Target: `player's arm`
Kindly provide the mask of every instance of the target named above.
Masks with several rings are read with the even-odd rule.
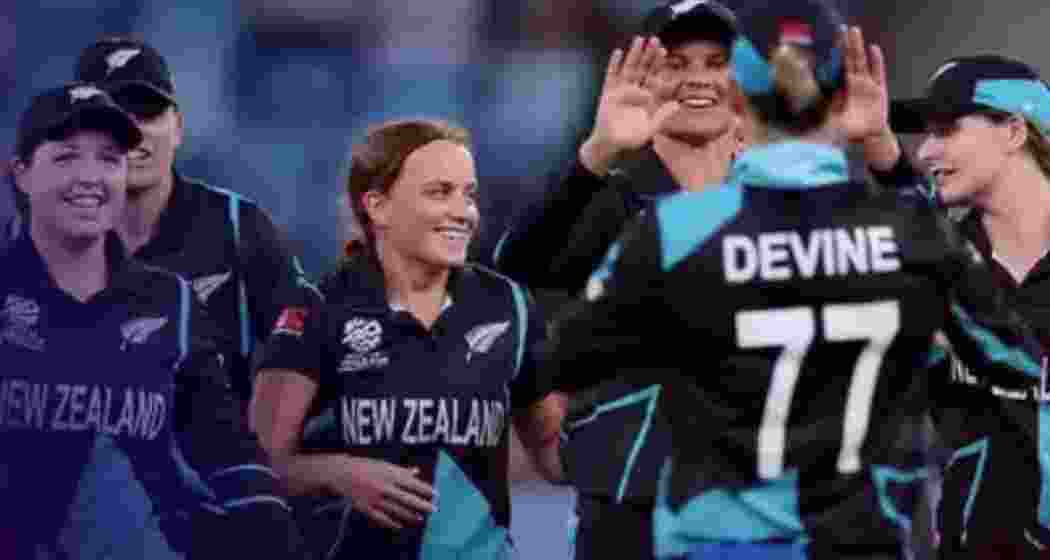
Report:
[[[307,278],[297,258],[291,254],[287,240],[264,211],[254,204],[241,204],[242,236],[242,264],[254,340],[265,340],[282,310],[290,305],[308,305],[319,297],[318,291]]]
[[[657,367],[661,356],[654,355],[653,348],[661,348],[662,334],[667,332],[671,316],[663,291],[664,280],[659,222],[654,212],[647,212],[626,231],[621,239],[611,247],[603,263],[592,275],[586,290],[586,298],[561,315],[554,328],[547,352],[547,365],[553,378],[552,387],[558,391],[573,393],[614,377],[628,367]],[[646,379],[646,385],[652,384],[653,379]]]
[[[591,216],[597,213],[594,206],[607,207],[622,196],[607,180],[592,173],[577,160],[560,175],[552,176],[542,200],[528,206],[524,212],[516,218],[500,239],[492,260],[498,270],[517,281],[534,289],[545,289],[576,293],[586,281],[587,276],[601,257],[605,247],[594,249],[570,246],[570,239],[578,225],[587,222],[597,225]],[[564,253],[571,253],[579,270],[569,271],[555,269],[554,262],[567,260],[561,257]],[[606,214],[602,219],[609,222],[610,217]],[[618,231],[610,233],[614,240]]]
[[[258,433],[260,441],[291,495],[302,495],[328,490],[339,473],[345,470],[345,456],[338,454],[300,454],[301,437],[308,412],[318,393],[324,366],[323,310],[320,304],[291,306],[284,309],[274,324],[257,377],[249,409],[252,429]]]
[[[196,298],[186,296],[182,304],[188,306],[189,318],[179,339],[187,341],[176,372],[174,421],[178,450],[212,494],[208,500],[220,510],[224,528],[238,534],[230,536],[244,542],[242,549],[249,555],[266,553],[276,558],[293,557],[299,546],[299,538],[277,474],[270,467],[255,435],[249,430],[239,401],[232,390],[228,373],[219,357],[213,333],[217,332],[208,319]]]
[[[869,170],[877,183],[886,188],[893,189],[906,196],[919,195],[936,204],[934,193],[921,173],[917,171],[904,153],[900,142],[890,126],[890,106],[885,59],[879,46],[867,44],[859,27],[843,29],[841,40],[844,47],[846,91],[845,105],[839,116],[841,124],[850,140],[860,147]]]
[[[516,432],[521,443],[539,474],[547,481],[557,483],[565,479],[558,449],[562,423],[566,414],[567,400],[565,395],[551,392],[551,379],[541,367],[537,354],[546,338],[546,326],[533,298],[526,296],[526,316],[521,326],[526,329],[520,350],[516,373],[510,385],[511,393],[512,416]]]
[[[292,308],[283,312],[266,347],[266,356],[259,369],[251,405],[252,424],[274,466],[285,482],[288,492],[294,495],[326,493],[349,498],[354,507],[380,526],[393,529],[422,524],[425,515],[433,511],[434,489],[419,478],[420,471],[417,467],[396,465],[377,460],[340,453],[304,453],[300,446],[307,415],[320,387],[323,373],[329,366],[324,357],[328,355],[324,345],[324,311],[319,303],[310,309]]]
[[[1009,389],[1027,389],[1038,385],[1042,376],[1042,351],[1027,325],[1018,314],[1006,305],[1003,293],[975,247],[961,238],[947,218],[938,216],[937,220],[948,248],[940,276],[942,285],[951,296],[944,331],[953,353],[974,372],[996,386]]]

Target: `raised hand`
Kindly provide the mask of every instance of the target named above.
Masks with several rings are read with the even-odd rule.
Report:
[[[656,99],[646,85],[646,81],[654,77],[661,68],[667,53],[656,37],[635,37],[625,56],[623,49],[615,49],[608,64],[593,130],[581,149],[580,155],[583,162],[593,173],[604,174],[616,158],[625,151],[639,148],[650,141],[665,119],[678,108],[678,102],[672,101],[656,106]]]
[[[881,50],[877,45],[867,46],[860,27],[851,28],[843,27],[841,41],[845,48],[846,105],[838,117],[839,125],[849,140],[862,145],[865,159],[870,167],[882,171],[888,171],[894,167],[902,155],[901,147],[890,126],[889,119],[889,98],[887,84],[885,59]]]
[[[877,45],[866,45],[862,30],[858,27],[843,28],[841,40],[845,47],[846,104],[839,118],[840,124],[850,141],[861,142],[889,131],[889,100],[884,55]]]

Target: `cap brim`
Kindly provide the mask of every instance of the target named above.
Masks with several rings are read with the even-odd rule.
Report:
[[[151,83],[144,81],[120,81],[101,84],[101,87],[109,94],[114,95],[134,90],[141,90],[157,97],[173,105],[177,105],[174,97],[169,93]]]
[[[726,9],[721,9],[709,4],[699,4],[688,12],[677,16],[669,15],[667,6],[654,9],[644,21],[642,27],[645,34],[658,36],[665,46],[675,46],[691,40],[712,40],[730,46],[737,33],[734,15]]]
[[[115,106],[103,105],[85,105],[77,108],[71,113],[61,120],[47,128],[46,137],[51,138],[64,136],[72,131],[85,130],[96,130],[110,133],[120,146],[127,151],[134,149],[143,141],[142,133],[132,119],[122,110]]]
[[[941,102],[927,98],[914,98],[916,99],[895,100],[891,102],[889,119],[891,128],[894,132],[905,134],[918,134],[926,132],[928,123],[932,121],[950,121],[962,116],[979,112],[988,108],[974,103],[962,104]]]

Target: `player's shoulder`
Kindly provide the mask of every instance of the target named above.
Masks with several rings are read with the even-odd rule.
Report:
[[[459,269],[457,280],[471,289],[480,291],[487,294],[496,295],[502,295],[510,293],[525,293],[525,288],[520,283],[484,265],[477,263],[468,263]]]
[[[739,215],[744,208],[744,186],[736,183],[715,184],[697,192],[681,192],[669,195],[656,200],[652,207],[652,218],[647,219],[655,220],[660,238],[664,270],[669,269],[706,242],[722,228]]]
[[[199,201],[207,206],[227,210],[236,209],[241,212],[248,211],[258,211],[258,205],[255,200],[240,193],[229,189],[217,186],[204,180],[180,175],[177,179],[191,190]]]
[[[186,295],[193,295],[191,282],[184,276],[176,272],[144,262],[134,258],[129,258],[122,273],[125,286],[137,295],[157,299],[174,299]]]

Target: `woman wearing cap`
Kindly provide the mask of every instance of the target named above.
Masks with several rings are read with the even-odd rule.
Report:
[[[778,0],[737,6],[738,32],[730,62],[743,95],[737,101],[757,117],[756,142],[736,158],[726,184],[663,199],[624,235],[617,256],[593,278],[589,302],[558,325],[550,364],[557,388],[571,391],[594,384],[616,366],[646,368],[639,385],[660,377],[673,446],[654,516],[655,553],[664,558],[904,558],[917,489],[926,474],[920,448],[912,444],[913,417],[929,407],[923,374],[934,332],[942,329],[967,359],[982,365],[982,374],[1006,388],[1031,389],[1039,372],[1037,351],[1018,319],[1002,308],[990,276],[948,232],[941,217],[924,202],[904,203],[896,193],[877,194],[848,177],[845,153],[845,68],[840,17],[821,0]]]
[[[620,233],[652,201],[675,192],[703,190],[726,176],[734,156],[749,142],[752,118],[731,105],[732,77],[728,61],[735,34],[733,13],[717,1],[678,0],[652,9],[642,26],[646,36],[636,37],[626,51],[617,49],[609,60],[593,131],[579,149],[577,161],[538,203],[527,210],[501,240],[495,260],[500,270],[535,289],[553,290],[574,296],[583,293],[590,275],[599,266]],[[568,482],[577,490],[578,531],[575,535],[575,557],[580,560],[623,554],[635,558],[652,557],[651,536],[630,529],[650,526],[659,470],[671,446],[665,421],[658,411],[659,385],[638,388],[619,380],[613,380],[572,396],[561,450]],[[848,117],[844,123],[850,140],[863,146],[866,157],[871,155],[869,138],[878,138],[885,116],[884,71],[874,63],[849,74]]]
[[[1044,350],[1050,347],[1050,301],[1047,297],[1050,240],[1050,92],[1035,70],[1020,61],[992,55],[951,58],[932,75],[924,98],[898,101],[892,105],[892,126],[901,133],[926,133],[918,148],[917,158],[934,182],[939,201],[950,207],[969,206],[959,223],[960,232],[992,270],[1009,303],[1031,325]],[[1035,394],[1020,395],[972,386],[971,364],[953,354],[951,380],[932,389],[939,403],[936,418],[939,432],[954,452],[946,469],[938,517],[942,556],[949,558],[1045,558],[1050,541],[1050,452],[1042,434],[1050,427],[1050,414],[1045,403],[1045,387]]]
[[[274,473],[261,464],[264,454],[242,421],[199,308],[183,278],[132,261],[112,229],[124,206],[128,152],[142,140],[135,123],[101,91],[83,83],[43,91],[19,121],[17,152],[11,167],[13,183],[28,221],[17,239],[0,254],[0,421],[0,548],[5,558],[183,558],[229,558],[233,555],[291,557],[295,534]],[[222,513],[221,526],[200,526],[204,509]],[[218,530],[228,539],[213,539]]]
[[[479,224],[477,179],[466,130],[437,120],[390,121],[370,131],[353,152],[347,194],[365,239],[323,284],[325,303],[311,308],[289,308],[278,322],[259,374],[251,409],[254,426],[300,504],[308,532],[331,522],[333,530],[308,537],[314,547],[331,558],[496,559],[512,554],[509,538],[509,494],[507,476],[509,419],[514,419],[523,443],[546,465],[551,465],[562,413],[534,368],[533,347],[546,335],[526,293],[516,283],[481,267],[465,264],[467,248]]]
[[[732,13],[718,2],[673,1],[653,9],[643,24],[644,36],[636,37],[627,49],[616,49],[610,58],[592,132],[579,148],[578,157],[538,203],[530,207],[505,234],[495,260],[500,270],[536,290],[548,290],[574,298],[584,291],[587,281],[620,233],[651,200],[682,190],[698,190],[724,177],[734,154],[742,145],[743,128],[729,101],[732,84],[728,61],[734,33]],[[574,530],[570,535],[576,560],[602,559],[617,556],[639,560],[652,557],[651,521],[660,466],[669,453],[670,440],[665,421],[657,410],[660,388],[656,385],[639,388],[617,379],[572,396],[561,447],[567,482],[576,490]]]

